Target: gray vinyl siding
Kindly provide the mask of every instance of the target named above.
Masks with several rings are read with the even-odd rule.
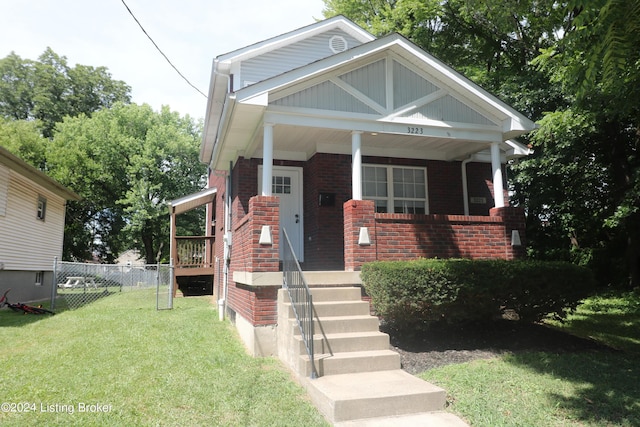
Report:
[[[386,79],[386,71],[385,67],[386,61],[383,59],[368,65],[339,76],[340,79],[353,87],[370,98],[384,108],[386,108],[386,86],[384,83]]]
[[[327,81],[281,99],[274,101],[273,105],[292,107],[309,108],[323,110],[339,111],[355,113],[378,114],[377,112],[336,85],[332,82]]]
[[[338,35],[343,37],[347,42],[347,47],[351,48],[361,44],[360,42],[342,31],[336,29],[321,34],[283,47],[256,57],[248,59],[241,64],[241,86],[243,87],[249,84],[259,82],[330,56],[334,54],[329,45],[331,37]]]
[[[54,257],[61,257],[63,240],[65,200],[10,169],[9,174],[5,216],[0,216],[0,261],[4,263],[4,268],[8,270],[43,271],[51,271]],[[37,219],[37,205],[39,197],[45,197],[47,202],[45,220]]]
[[[393,97],[394,101],[394,109],[404,106],[418,99],[428,95],[438,90],[438,86],[420,76],[411,70],[395,61],[393,61],[393,82],[394,92]]]
[[[414,112],[409,117],[420,119],[423,118],[435,120],[464,123],[469,123],[485,125],[496,125],[486,117],[450,95],[448,95],[428,104],[420,108]]]

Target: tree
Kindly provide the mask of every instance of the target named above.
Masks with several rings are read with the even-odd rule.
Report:
[[[565,92],[574,94],[573,105],[574,110],[584,115],[593,115],[596,125],[593,144],[598,153],[591,166],[606,169],[607,177],[599,185],[606,189],[608,208],[600,217],[595,231],[605,232],[610,236],[604,245],[609,259],[623,259],[628,282],[633,286],[640,286],[640,158],[637,153],[640,148],[640,67],[640,53],[637,48],[640,42],[640,1],[599,0],[591,1],[576,0],[571,2],[569,12],[573,20],[564,37],[553,46],[543,51],[536,63],[548,73],[551,79],[561,83]],[[555,122],[549,119],[549,126],[555,126]]]
[[[44,169],[46,162],[46,148],[47,140],[41,136],[38,121],[14,120],[9,120],[0,117],[0,145],[19,157],[36,168]]]
[[[110,262],[124,249],[137,248],[149,263],[167,259],[169,250],[169,221],[167,201],[198,191],[205,186],[206,166],[201,164],[198,159],[201,125],[194,123],[189,116],[183,117],[164,106],[160,112],[154,112],[148,105],[116,104],[111,108],[98,111],[91,116],[68,117],[56,127],[53,140],[48,147],[47,164],[51,175],[80,194],[85,199],[70,207],[67,225],[70,232],[65,234],[65,256],[79,260],[93,255]],[[193,226],[200,227],[205,223],[202,219]]]
[[[93,67],[81,65],[69,67],[66,57],[58,55],[48,47],[37,61],[24,60],[14,53],[0,60],[0,116],[16,120],[32,120],[37,119],[43,135],[48,138],[52,136],[55,125],[63,120],[65,116],[76,116],[83,113],[89,116],[94,112],[102,108],[108,108],[116,102],[130,102],[130,88],[124,82],[112,79],[106,67]]]

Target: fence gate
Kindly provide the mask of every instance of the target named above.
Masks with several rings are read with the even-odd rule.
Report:
[[[139,291],[148,293],[150,304],[155,300],[157,310],[172,308],[173,298],[171,287],[173,273],[171,264],[155,264],[130,266],[126,265],[100,264],[65,262],[54,261],[54,281],[52,289],[51,305],[53,308],[57,304],[63,304],[71,310],[117,293]]]

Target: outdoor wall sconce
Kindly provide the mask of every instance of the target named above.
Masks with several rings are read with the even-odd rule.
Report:
[[[266,225],[262,225],[259,241],[259,245],[271,245],[272,243],[272,239],[270,226]]]
[[[359,238],[358,243],[360,246],[364,246],[371,245],[370,237],[369,235],[368,228],[366,227],[360,227],[359,234]]]
[[[521,246],[521,240],[520,235],[518,230],[512,230],[511,241],[511,246]]]

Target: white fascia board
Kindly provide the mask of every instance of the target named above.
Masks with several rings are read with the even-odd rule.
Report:
[[[217,121],[217,125],[213,148],[210,161],[211,166],[214,170],[218,169],[218,161],[222,148],[222,142],[226,136],[228,130],[230,118],[235,108],[235,97],[230,93],[226,98],[220,119]]]
[[[533,154],[533,150],[530,148],[514,140],[507,140],[503,142],[505,149],[507,158],[512,158],[523,157],[528,155]]]
[[[374,36],[343,16],[339,15],[332,18],[327,19],[280,35],[233,51],[218,56],[219,61],[224,62],[233,62],[242,61],[265,53],[321,33],[333,28],[339,28],[356,39],[363,43],[375,40]]]
[[[220,64],[216,59],[213,62],[206,112],[199,158],[202,163],[208,164],[211,162],[213,150],[218,135],[218,131],[222,114],[225,108],[226,98],[228,92],[229,78],[229,66],[225,64]]]

